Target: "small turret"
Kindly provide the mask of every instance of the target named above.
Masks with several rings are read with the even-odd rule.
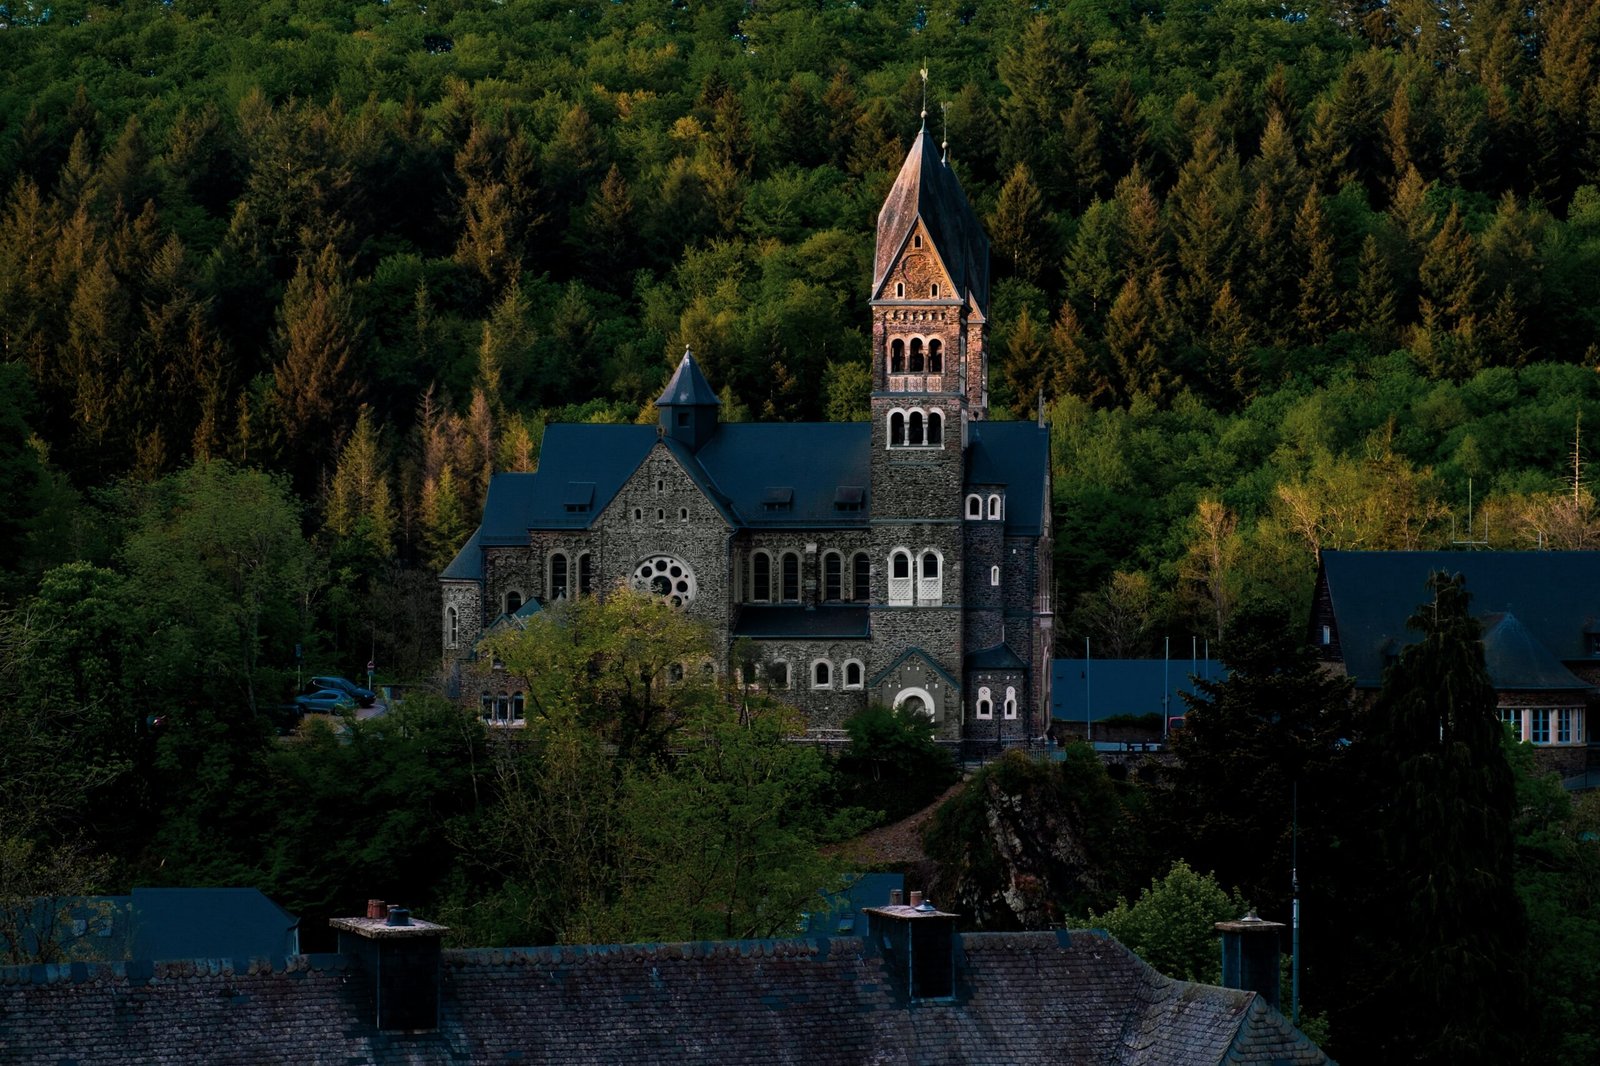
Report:
[[[720,401],[701,371],[691,351],[686,348],[677,370],[656,402],[662,434],[681,443],[692,451],[698,451],[716,431]]]

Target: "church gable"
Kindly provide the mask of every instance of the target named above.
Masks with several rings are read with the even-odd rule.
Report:
[[[907,233],[901,247],[884,273],[879,289],[874,295],[874,299],[952,299],[958,296],[951,274],[925,223],[919,217]]]
[[[952,721],[959,722],[961,703],[959,684],[930,656],[920,648],[913,647],[903,653],[872,680],[871,686],[878,701],[888,706],[918,710],[930,715],[935,723],[942,726]]]

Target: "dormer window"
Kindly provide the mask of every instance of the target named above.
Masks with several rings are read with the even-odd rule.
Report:
[[[569,482],[563,497],[563,504],[565,512],[573,514],[587,512],[591,509],[594,493],[594,484],[590,482]]]
[[[857,512],[863,510],[865,495],[865,489],[860,486],[839,486],[836,491],[834,505],[836,510],[841,511]]]
[[[767,512],[786,512],[792,510],[793,495],[794,493],[792,487],[780,486],[766,488],[763,498],[763,510]]]

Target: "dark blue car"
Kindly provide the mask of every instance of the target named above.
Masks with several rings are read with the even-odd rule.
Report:
[[[318,676],[310,679],[310,687],[316,689],[331,690],[343,693],[361,707],[371,707],[377,698],[375,693],[344,678],[335,676]]]

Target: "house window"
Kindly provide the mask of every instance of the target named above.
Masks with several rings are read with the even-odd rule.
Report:
[[[1572,743],[1576,738],[1574,728],[1575,716],[1575,709],[1569,707],[1557,708],[1557,732],[1556,739],[1557,743]]]
[[[457,608],[450,606],[446,611],[448,642],[448,646],[453,648],[457,646],[459,638],[458,629],[459,618]]]
[[[928,341],[928,372],[937,373],[942,372],[942,341],[936,338]]]
[[[922,246],[922,237],[920,233],[914,235],[913,240],[913,247],[920,249]]]
[[[914,373],[919,373],[923,371],[924,367],[923,342],[920,338],[913,338],[910,344],[909,365],[909,370]]]
[[[890,557],[889,605],[911,605],[913,601],[913,581],[911,573],[911,557],[909,551],[897,550]]]
[[[776,690],[784,690],[789,688],[790,682],[790,671],[789,664],[783,660],[776,660],[767,667],[767,674],[772,688]]]
[[[853,560],[853,599],[857,602],[865,603],[870,600],[871,594],[870,557],[865,553],[857,553]]]
[[[990,582],[991,586],[1000,586],[1000,567],[997,565],[991,566],[990,577]]]
[[[633,519],[636,521],[641,521],[643,512],[641,508],[633,508]]]
[[[930,287],[930,297],[936,299],[940,296],[940,288],[938,283],[932,283]]]
[[[559,553],[555,553],[550,556],[550,596],[552,600],[558,600],[566,598],[569,590],[568,575],[568,561],[566,555]]]
[[[583,553],[578,556],[578,590],[580,594],[591,594],[593,590],[593,566],[592,555],[588,553]]]
[[[978,691],[975,714],[978,719],[992,719],[992,699],[990,687],[980,687]]]
[[[511,720],[514,722],[525,722],[525,699],[523,693],[519,692],[514,692],[511,697]]]
[[[896,411],[889,415],[889,446],[894,447],[903,446],[905,442],[905,417],[902,412]]]
[[[656,483],[656,491],[660,493],[664,492],[664,479],[658,479]]]
[[[849,660],[844,665],[844,689],[859,689],[863,687],[863,665],[857,660]]]
[[[771,597],[771,558],[765,551],[758,551],[751,558],[751,600],[761,602],[769,601]]]
[[[1004,718],[1009,720],[1018,718],[1018,701],[1015,687],[1007,686],[1004,704]]]
[[[507,614],[513,614],[520,609],[523,604],[523,598],[520,592],[516,591],[509,591],[505,594],[504,611]]]
[[[969,519],[982,519],[983,507],[981,496],[974,494],[967,497],[966,516]]]
[[[909,420],[909,436],[908,443],[913,446],[918,446],[924,443],[923,413],[919,411],[912,411]]]
[[[905,294],[905,289],[903,281],[902,283],[896,283],[895,290],[895,294],[896,298],[903,298]]]
[[[658,508],[657,513],[657,521],[664,521],[666,512],[664,508]]]
[[[942,415],[936,411],[929,411],[927,418],[927,444],[932,445],[942,445]]]
[[[836,602],[843,599],[843,574],[842,557],[837,553],[829,552],[824,558],[824,600]]]
[[[818,660],[813,665],[813,671],[812,688],[817,689],[824,689],[831,688],[832,682],[832,664],[825,660]]]
[[[782,556],[782,599],[787,602],[795,602],[799,601],[800,583],[799,560],[797,553],[787,552]]]
[[[891,342],[891,351],[890,370],[894,373],[902,373],[905,369],[905,346],[903,340],[897,338]]]
[[[1499,712],[1501,721],[1510,727],[1514,739],[1522,740],[1521,715],[1521,709],[1513,707],[1500,707]]]
[[[680,520],[686,523],[689,519],[689,510],[686,506],[680,509]]]
[[[930,550],[923,553],[920,558],[917,600],[922,605],[938,605],[942,603],[942,558],[938,552]]]
[[[1002,498],[997,494],[990,496],[988,502],[988,517],[991,519],[1000,519],[1002,516]]]
[[[1528,739],[1535,744],[1548,744],[1550,740],[1550,724],[1551,710],[1544,708],[1536,708],[1528,710],[1529,726],[1529,734]]]

